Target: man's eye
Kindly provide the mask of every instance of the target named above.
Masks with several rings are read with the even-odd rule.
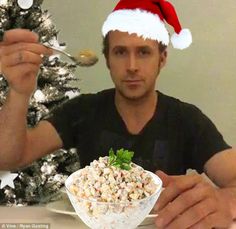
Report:
[[[140,50],[139,53],[141,56],[150,55],[151,52],[148,50]]]
[[[122,49],[117,50],[115,51],[115,55],[120,56],[122,56],[126,54],[126,51]]]

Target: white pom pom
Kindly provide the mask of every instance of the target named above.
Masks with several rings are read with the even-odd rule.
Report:
[[[174,48],[178,49],[182,49],[181,50],[186,48],[189,47],[192,42],[192,35],[189,29],[182,29],[180,33],[178,34],[174,33],[171,37],[171,42]]]
[[[46,97],[45,96],[41,90],[36,90],[35,94],[34,92],[34,97],[37,103],[38,102],[43,102],[44,101]]]

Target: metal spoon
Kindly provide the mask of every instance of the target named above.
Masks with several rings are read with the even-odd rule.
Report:
[[[54,47],[44,43],[43,45],[48,48],[53,49],[53,50],[66,56],[76,64],[76,65],[84,67],[88,67],[93,65],[97,63],[98,59],[98,58],[95,53],[90,50],[84,50],[79,52],[78,56],[73,56],[70,54],[56,47]]]

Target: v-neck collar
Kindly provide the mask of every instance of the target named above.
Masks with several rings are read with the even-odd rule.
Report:
[[[113,93],[112,100],[113,98],[112,107],[113,115],[115,116],[115,120],[117,120],[114,124],[115,128],[120,130],[123,135],[130,137],[136,137],[140,135],[144,132],[150,128],[148,127],[153,125],[152,124],[153,122],[157,124],[154,125],[158,125],[158,123],[162,120],[164,111],[164,104],[162,100],[163,100],[162,93],[161,93],[158,91],[155,92],[158,93],[158,97],[155,110],[152,117],[144,126],[141,131],[137,134],[133,134],[129,132],[124,121],[119,113],[115,104],[115,92]]]

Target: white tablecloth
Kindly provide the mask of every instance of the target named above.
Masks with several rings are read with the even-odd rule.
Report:
[[[73,216],[57,213],[49,211],[46,207],[42,206],[37,207],[33,206],[28,207],[0,207],[0,229],[5,228],[3,229],[10,228],[29,229],[33,228],[47,229],[88,229],[88,228],[80,219]],[[140,229],[153,229],[156,227],[153,225],[138,227]]]

